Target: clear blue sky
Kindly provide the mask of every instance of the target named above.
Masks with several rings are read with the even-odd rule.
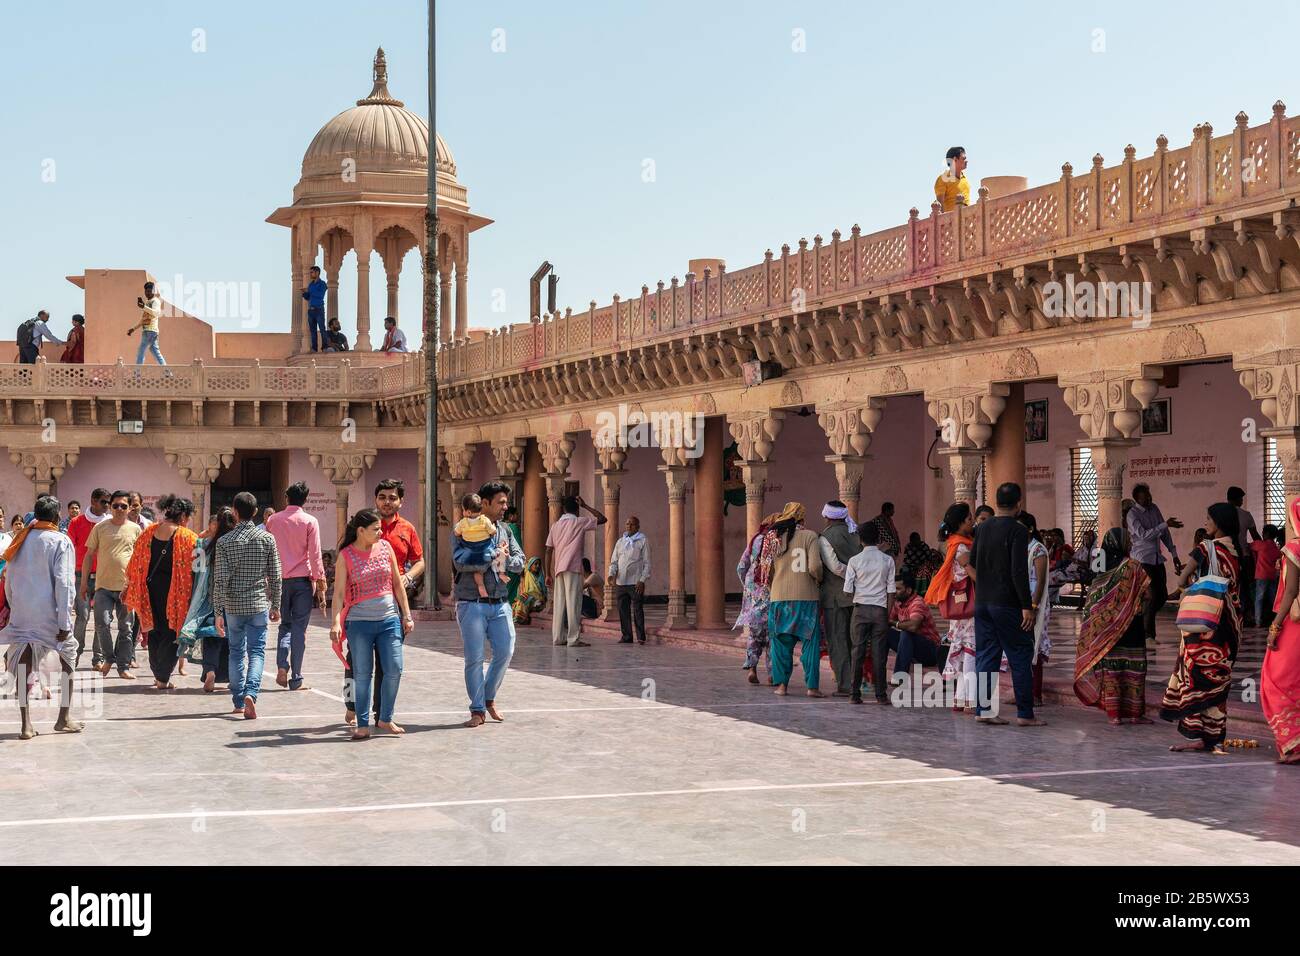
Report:
[[[1300,5],[1278,2],[1232,9],[1219,3],[1002,3],[891,6],[834,0],[801,7],[773,0],[537,3],[514,0],[439,5],[439,129],[453,151],[474,210],[496,220],[470,243],[471,325],[494,326],[527,319],[527,277],[547,258],[560,276],[560,304],[577,308],[684,274],[689,257],[722,256],[734,270],[761,260],[764,249],[860,224],[866,232],[903,222],[913,204],[926,210],[945,149],[956,142],[968,148],[972,176],[1021,173],[1036,184],[1055,179],[1067,159],[1081,172],[1097,151],[1116,163],[1129,141],[1145,156],[1163,131],[1179,147],[1205,119],[1224,133],[1239,109],[1260,123],[1279,97],[1300,111],[1294,44],[1300,25]],[[392,92],[422,113],[425,94],[424,3],[361,4],[331,0],[94,3],[53,1],[6,8],[0,51],[4,150],[0,150],[0,208],[7,234],[0,262],[4,337],[39,307],[49,308],[61,335],[82,297],[63,277],[90,268],[146,268],[160,278],[261,283],[262,330],[285,329],[289,294],[288,231],[262,220],[290,200],[304,150],[319,127],[369,91],[371,57],[379,44],[387,51]],[[418,258],[407,261],[401,308],[408,327],[419,315]],[[355,286],[345,274],[341,301],[344,328],[353,326]],[[382,271],[372,272],[372,315],[383,315]],[[194,29],[206,30],[206,53],[191,52]],[[505,290],[505,312],[492,312],[494,289]],[[46,159],[55,160],[55,182],[40,180]],[[807,52],[792,51],[794,30],[803,30]],[[496,29],[504,30],[505,53],[491,50]],[[655,182],[641,179],[646,158],[655,163]],[[1094,30],[1104,30],[1104,52],[1093,52]]]

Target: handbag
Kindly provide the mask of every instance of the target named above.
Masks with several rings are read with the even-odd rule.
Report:
[[[958,620],[972,618],[974,614],[974,603],[972,599],[972,580],[968,576],[960,581],[953,581],[940,606],[940,610],[944,618],[950,620]]]
[[[1224,603],[1227,598],[1229,583],[1227,578],[1220,575],[1217,556],[1217,548],[1211,541],[1206,547],[1208,558],[1207,573],[1186,588],[1180,601],[1175,624],[1182,633],[1197,634],[1213,632],[1217,627],[1223,612]]]

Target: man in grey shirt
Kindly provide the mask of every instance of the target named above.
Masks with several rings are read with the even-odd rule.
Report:
[[[1145,634],[1148,645],[1155,642],[1155,617],[1168,599],[1167,577],[1164,560],[1160,550],[1162,544],[1174,559],[1175,574],[1181,574],[1183,566],[1174,546],[1169,530],[1183,527],[1182,522],[1172,517],[1166,520],[1154,502],[1148,485],[1141,483],[1134,486],[1132,493],[1133,503],[1127,514],[1126,521],[1131,543],[1130,556],[1142,565],[1152,583],[1143,617]]]
[[[464,648],[466,688],[470,703],[470,716],[463,726],[474,728],[482,725],[489,714],[496,722],[504,719],[495,706],[495,700],[514,650],[516,636],[512,609],[507,599],[508,581],[501,578],[507,575],[522,573],[525,564],[524,553],[503,520],[509,500],[509,489],[502,481],[490,481],[479,489],[484,514],[497,525],[496,546],[498,554],[492,569],[483,575],[486,596],[480,596],[473,574],[459,572],[455,566],[453,593],[456,603],[457,621]],[[492,662],[485,670],[486,646],[491,644]]]

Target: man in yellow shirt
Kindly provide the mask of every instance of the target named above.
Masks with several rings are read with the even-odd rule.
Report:
[[[95,569],[95,591],[91,600],[94,615],[95,637],[93,664],[105,676],[115,664],[122,679],[133,679],[134,649],[131,625],[132,613],[125,608],[122,598],[127,586],[126,570],[137,539],[142,532],[139,526],[126,519],[130,505],[128,491],[115,491],[110,498],[110,518],[95,524],[86,542],[78,600],[85,601],[91,568]],[[117,626],[116,643],[112,638],[110,621],[115,615]]]
[[[947,151],[946,158],[947,168],[936,180],[934,186],[936,199],[942,206],[943,212],[951,212],[958,204],[970,206],[971,200],[969,180],[965,176],[967,161],[966,153],[963,147],[955,146]]]

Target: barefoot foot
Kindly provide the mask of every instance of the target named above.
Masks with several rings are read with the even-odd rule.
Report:
[[[288,677],[288,672],[286,668],[278,668],[276,678],[277,685],[281,687],[287,687],[289,682]]]
[[[477,712],[473,712],[468,720],[464,722],[463,726],[467,728],[477,728],[485,723],[485,718],[483,714]]]
[[[494,701],[486,701],[485,705],[488,715],[491,716],[494,721],[500,722],[504,722],[504,717],[495,707]]]
[[[58,719],[54,726],[54,731],[62,733],[76,733],[81,732],[84,728],[84,723],[70,717]]]
[[[786,685],[777,685],[774,692],[776,696],[782,697],[787,696],[788,691]]]
[[[399,736],[405,733],[404,728],[394,722],[390,722],[378,721],[377,728],[395,736]]]
[[[245,719],[250,720],[257,718],[256,705],[255,697],[245,697],[243,712]]]

